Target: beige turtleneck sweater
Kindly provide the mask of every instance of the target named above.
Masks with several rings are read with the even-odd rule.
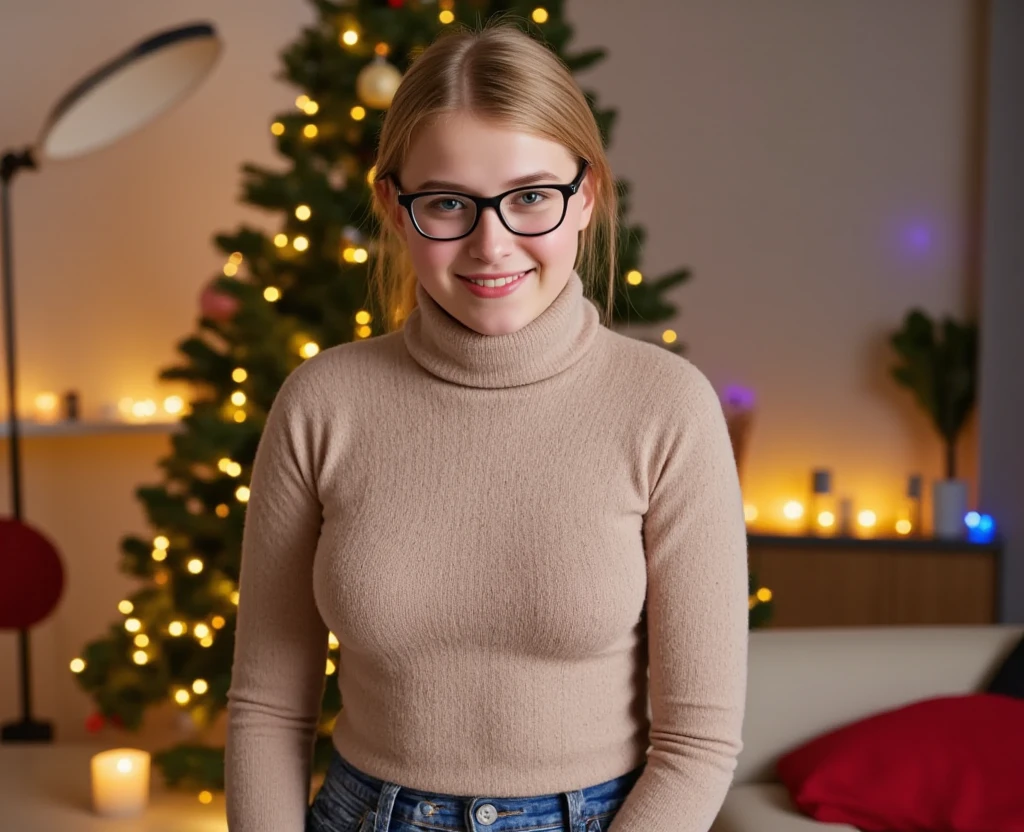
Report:
[[[748,618],[746,534],[737,474],[722,409],[709,380],[686,359],[604,327],[575,272],[564,290],[538,318],[512,335],[486,336],[466,327],[417,286],[418,305],[401,331],[326,349],[290,374],[275,399],[255,458],[243,540],[235,653],[229,698],[226,761],[227,812],[230,832],[302,832],[310,793],[311,749],[325,683],[340,685],[342,708],[332,733],[335,746],[357,769],[413,789],[477,796],[532,796],[588,787],[648,764],[610,827],[610,832],[706,832],[724,800],[739,752],[745,695]],[[337,678],[325,678],[329,630],[341,642]]]

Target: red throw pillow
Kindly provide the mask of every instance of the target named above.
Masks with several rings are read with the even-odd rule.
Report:
[[[867,717],[826,733],[782,755],[777,762],[777,773],[800,811],[821,822],[846,823],[868,832],[1024,832],[1024,700],[1002,695],[985,693],[931,698]]]

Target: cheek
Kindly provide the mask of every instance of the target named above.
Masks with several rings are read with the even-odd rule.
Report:
[[[459,250],[458,243],[446,243],[428,240],[413,229],[407,229],[406,236],[406,243],[410,258],[415,269],[419,272],[445,270],[456,258]]]
[[[573,263],[578,247],[578,232],[574,226],[565,221],[559,228],[549,234],[534,238],[523,238],[523,246],[536,260],[553,264]]]

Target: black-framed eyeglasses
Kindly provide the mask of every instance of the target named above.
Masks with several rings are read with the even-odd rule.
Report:
[[[574,180],[567,184],[543,184],[518,187],[492,197],[479,197],[455,191],[425,191],[401,194],[401,185],[395,175],[390,176],[398,191],[397,200],[407,211],[416,230],[427,239],[449,241],[465,238],[475,229],[484,210],[489,207],[494,208],[504,227],[514,234],[522,236],[540,236],[551,232],[560,226],[567,212],[568,199],[578,192],[588,167],[587,160],[581,160],[580,168]]]

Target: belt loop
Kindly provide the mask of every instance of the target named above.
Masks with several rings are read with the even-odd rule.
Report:
[[[571,832],[586,832],[585,827],[584,809],[586,801],[582,790],[571,790],[563,793],[567,800],[569,817],[567,829]]]
[[[380,792],[373,832],[386,832],[389,828],[391,816],[396,798],[402,786],[384,780]]]

